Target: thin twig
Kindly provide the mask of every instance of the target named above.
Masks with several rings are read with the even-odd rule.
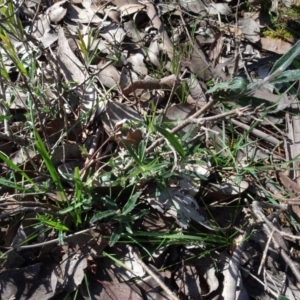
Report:
[[[265,262],[266,258],[269,248],[270,243],[272,239],[274,233],[274,229],[272,229],[271,234],[270,234],[266,245],[261,259],[260,266],[259,266],[257,274],[260,275],[261,271],[262,268]]]
[[[147,273],[149,275],[156,281],[159,285],[170,297],[170,299],[175,300],[179,300],[179,298],[175,295],[172,292],[161,280],[156,274],[147,267],[144,263],[137,255],[133,250],[133,255],[134,257],[137,261],[144,269]]]
[[[61,241],[61,238],[57,238],[52,240],[34,244],[21,246],[17,245],[13,247],[6,247],[4,248],[10,251],[11,251],[15,249],[19,251],[27,249],[42,247],[48,245],[55,243],[57,243]],[[82,230],[70,235],[63,237],[63,240],[67,240],[84,233],[90,232],[89,231],[97,228],[94,226],[87,229]]]

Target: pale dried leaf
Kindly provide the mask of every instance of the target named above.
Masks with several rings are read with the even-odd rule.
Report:
[[[179,291],[187,297],[191,299],[197,300],[201,300],[202,299],[201,295],[201,291],[200,280],[199,275],[197,271],[196,266],[187,264],[184,264],[175,274],[175,280],[178,287]]]
[[[153,40],[155,41],[152,41],[148,49],[147,54],[148,57],[152,64],[159,68],[161,67],[161,65],[158,59],[159,51],[159,45],[157,41],[158,40]]]
[[[231,14],[231,10],[228,4],[226,3],[210,3],[207,8],[207,11],[209,15],[227,15]]]
[[[66,253],[62,258],[62,261],[60,267],[62,271],[63,276],[65,280],[65,291],[70,292],[76,290],[81,283],[84,277],[84,271],[87,267],[87,261],[86,257],[82,254],[81,253],[71,254]]]
[[[126,283],[120,283],[112,284],[108,282],[101,282],[101,284],[103,288],[100,295],[99,300],[121,299],[140,300],[144,298],[140,296]]]
[[[145,76],[148,74],[148,70],[144,63],[144,55],[140,53],[136,53],[131,55],[130,56],[127,60],[127,61],[132,69],[133,69],[133,71],[140,75]]]
[[[213,265],[211,265],[202,276],[206,281],[206,283],[209,289],[208,290],[206,294],[202,294],[202,296],[206,296],[205,297],[209,295],[213,292],[217,290],[219,286],[219,282],[217,276],[216,278],[216,273],[215,266]]]
[[[186,10],[196,14],[205,15],[207,10],[205,5],[201,0],[197,1],[191,0],[179,0],[180,5]]]
[[[243,19],[239,21],[239,26],[243,34],[250,42],[255,43],[259,41],[260,39],[260,28],[258,23],[252,19],[248,18],[250,19]]]
[[[102,70],[97,75],[99,80],[102,84],[110,89],[117,90],[118,88],[119,83],[120,79],[120,74],[118,70],[112,65],[109,65]],[[98,69],[101,69],[105,64],[105,62],[101,61],[97,66]]]
[[[22,165],[30,159],[37,157],[38,153],[35,151],[31,149],[26,149],[27,151],[21,148],[21,149],[12,154],[10,158],[13,163],[19,166]]]
[[[85,79],[85,76],[83,72],[84,68],[84,67],[80,60],[79,60],[71,49],[69,45],[68,41],[65,36],[63,28],[59,28],[58,33],[59,33],[58,38],[59,38],[58,45],[57,58],[63,74],[68,82],[75,82],[79,84],[83,83]]]
[[[69,4],[66,16],[70,21],[77,22],[87,24],[91,23],[96,24],[101,24],[103,23],[102,19],[97,16],[90,7],[90,4],[86,2],[83,2],[82,5],[86,5],[87,6],[83,9],[82,9],[75,5],[71,4]]]
[[[102,115],[102,121],[107,132],[114,132],[115,130],[116,125],[120,123],[120,122],[129,121],[142,121],[141,117],[135,110],[128,106],[120,103],[114,102],[108,102],[106,109],[106,110]]]
[[[123,28],[115,24],[111,23],[108,25],[107,25],[101,30],[100,35],[109,43],[113,44],[118,44],[122,43],[126,35],[126,33]]]
[[[44,15],[41,15],[39,19],[33,23],[32,34],[36,39],[42,43],[45,48],[47,48],[53,44],[58,38],[58,37],[57,33],[52,30],[50,26],[50,22],[48,16]]]
[[[67,12],[67,0],[63,0],[53,4],[53,5],[46,10],[46,14],[49,18],[51,22],[55,22],[56,23],[62,20],[66,14]]]
[[[168,215],[172,216],[181,227],[186,229],[190,220],[192,220],[205,227],[208,229],[213,230],[204,216],[200,212],[200,208],[197,202],[192,196],[186,195],[182,192],[176,188],[169,188],[166,192],[160,194],[158,198],[159,202],[163,204],[164,210]]]
[[[41,263],[37,263],[26,267],[18,269],[12,269],[4,271],[0,273],[0,289],[1,299],[14,299],[23,300],[32,299],[30,300],[51,299],[55,295],[55,291],[57,282],[57,278],[53,271],[53,266],[49,265],[42,265]]]
[[[127,16],[133,14],[134,14],[146,8],[144,7],[146,6],[139,4],[126,4],[119,7],[119,11],[121,12],[121,17]]]
[[[196,111],[195,105],[186,103],[182,103],[184,104],[176,104],[168,108],[166,112],[165,117],[164,119],[167,121],[171,121],[175,122],[177,121],[186,119]],[[181,130],[182,133],[186,133],[192,130],[193,130],[194,127],[191,123]],[[197,129],[196,128],[192,134],[192,135],[196,133]]]

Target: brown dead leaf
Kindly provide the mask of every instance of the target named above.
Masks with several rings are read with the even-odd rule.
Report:
[[[121,283],[111,284],[107,282],[103,282],[99,282],[99,283],[103,288],[100,295],[99,300],[106,300],[114,298],[112,299],[122,299],[139,300],[144,299],[136,293],[127,283]]]
[[[141,130],[138,129],[133,131],[131,130],[129,131],[126,136],[123,140],[128,144],[132,146],[137,149],[140,143],[143,139],[143,136]],[[121,139],[118,143],[120,147],[125,148],[126,148]]]
[[[259,42],[258,45],[260,45],[262,49],[275,53],[280,54],[284,54],[288,52],[292,47],[293,45],[289,43],[279,39],[270,38],[266,37],[262,37]]]

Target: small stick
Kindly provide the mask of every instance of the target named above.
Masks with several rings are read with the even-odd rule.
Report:
[[[156,281],[159,285],[170,297],[170,299],[175,300],[179,300],[179,298],[171,292],[171,290],[166,286],[164,282],[162,282],[160,278],[144,264],[144,263],[137,255],[133,250],[133,255],[134,257],[137,261],[144,269],[147,273],[149,275]]]
[[[274,233],[274,229],[273,228],[269,237],[263,253],[260,265],[258,269],[258,270],[257,274],[260,275],[261,271],[262,268],[265,262],[269,247],[271,241]]]

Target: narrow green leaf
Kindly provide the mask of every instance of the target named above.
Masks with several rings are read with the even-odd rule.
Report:
[[[115,245],[119,240],[121,236],[122,232],[122,226],[120,226],[116,228],[115,229],[112,234],[110,238],[109,245],[111,247]]]
[[[0,159],[1,159],[13,170],[20,173],[20,174],[32,184],[35,186],[36,186],[35,182],[22,170],[15,164],[9,159],[1,152],[0,153]]]
[[[182,146],[179,141],[174,134],[171,133],[165,129],[159,126],[155,125],[154,124],[154,128],[164,136],[174,148],[181,156],[181,157],[185,157],[185,152]]]
[[[141,194],[141,192],[138,192],[136,193],[130,197],[126,204],[124,206],[122,211],[122,215],[126,215],[131,212],[133,208],[134,208],[136,203],[138,199]]]
[[[106,210],[108,211],[100,212],[96,213],[90,220],[90,223],[94,223],[105,218],[113,216],[118,214],[118,211],[114,210]]]
[[[52,162],[48,153],[36,129],[34,127],[34,133],[36,141],[36,146],[38,151],[41,155],[49,172],[51,177],[55,184],[58,189],[58,191],[62,200],[67,200],[67,199],[64,193],[64,189],[61,182],[58,172],[57,172],[55,167]]]
[[[15,189],[19,191],[23,191],[24,192],[28,191],[28,188],[22,186],[15,183],[11,181],[0,177],[0,185],[8,187]]]
[[[271,75],[273,73],[280,68],[284,71],[293,61],[300,53],[300,39],[290,50],[279,59],[277,60],[273,66],[273,67],[270,72]]]
[[[270,82],[274,84],[277,83],[282,83],[287,82],[296,81],[300,79],[300,70],[298,69],[296,70],[288,70],[283,72],[277,76],[272,80]]]
[[[140,159],[137,155],[135,149],[128,143],[124,140],[122,138],[122,141],[128,151],[130,155],[140,167],[142,165],[142,161]]]
[[[0,118],[0,122],[4,120],[6,120],[10,119],[10,116],[5,116],[1,115]]]

